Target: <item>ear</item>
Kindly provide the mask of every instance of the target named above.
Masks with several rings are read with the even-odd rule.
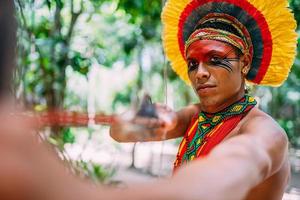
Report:
[[[246,54],[242,56],[242,61],[243,65],[242,63],[241,73],[245,76],[247,75],[250,69],[251,62],[251,58],[249,54]]]

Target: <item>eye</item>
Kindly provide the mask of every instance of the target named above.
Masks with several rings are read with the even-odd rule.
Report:
[[[210,65],[214,67],[214,66],[221,67],[229,71],[232,71],[233,66],[232,65],[229,61],[230,60],[226,58],[222,58],[215,56],[214,56],[210,58],[209,63]]]
[[[222,59],[220,57],[214,56],[212,57],[211,57],[210,61],[209,59],[210,64],[214,65],[218,65],[222,63]]]
[[[196,69],[197,69],[198,65],[199,65],[197,61],[193,60],[189,60],[188,63],[188,72],[190,72]]]

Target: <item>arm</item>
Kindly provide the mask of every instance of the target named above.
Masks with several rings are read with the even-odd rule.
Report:
[[[196,160],[179,170],[175,175],[168,183],[162,182],[147,188],[133,188],[139,192],[135,195],[141,194],[140,198],[135,196],[130,199],[151,199],[154,195],[156,199],[170,199],[174,200],[178,199],[195,200],[239,200],[245,198],[249,191],[257,185],[265,180],[277,172],[283,164],[287,154],[287,139],[284,132],[271,118],[264,116],[260,116],[252,119],[240,128],[239,135],[231,138],[218,145],[208,156],[202,159]],[[152,190],[151,194],[147,197],[147,191]],[[124,191],[126,197],[128,191]]]
[[[284,132],[271,118],[263,116],[264,117],[256,117],[252,119],[240,129],[240,135],[231,138],[217,146],[206,158],[195,161],[178,172],[174,178],[174,188],[189,188],[189,190],[182,190],[181,197],[185,199],[195,199],[200,196],[204,199],[225,200],[239,200],[244,198],[251,189],[277,172],[281,167],[286,159],[288,142]]]
[[[278,171],[282,165],[287,152],[287,139],[283,132],[271,119],[263,117],[257,117],[240,129],[240,135],[227,140],[216,147],[206,158],[197,160],[179,170],[172,179],[158,182],[142,186],[138,185],[133,188],[122,190],[110,189],[100,186],[96,186],[72,176],[67,171],[58,160],[54,153],[44,144],[38,142],[31,132],[32,126],[37,123],[31,123],[25,120],[17,120],[4,113],[0,118],[3,123],[0,127],[0,133],[1,139],[0,152],[2,160],[0,164],[0,199],[28,199],[32,200],[39,199],[73,200],[80,199],[99,200],[103,199],[120,200],[126,199],[137,200],[146,200],[150,199],[165,200],[195,200],[239,200],[246,196],[251,189]],[[16,124],[19,126],[11,126],[11,124]]]
[[[165,139],[171,139],[183,136],[189,124],[192,117],[199,112],[199,107],[196,105],[191,105],[186,107],[182,109],[177,112],[172,111],[164,106],[159,106],[158,104],[157,109],[159,119],[151,118],[135,118],[132,122],[132,124],[138,124],[143,125],[144,129],[126,131],[126,126],[125,122],[120,118],[117,123],[111,126],[110,131],[110,136],[114,139],[119,142],[128,142],[151,141],[159,141]]]
[[[277,172],[283,164],[287,154],[287,139],[283,130],[269,117],[264,116],[262,117],[256,117],[252,119],[240,128],[239,135],[231,138],[217,146],[207,157],[196,160],[182,168],[169,180],[165,181],[161,181],[151,185],[139,186],[125,190],[111,193],[118,196],[111,196],[111,199],[118,199],[145,200],[149,199],[180,200],[241,200],[248,194],[250,190]]]

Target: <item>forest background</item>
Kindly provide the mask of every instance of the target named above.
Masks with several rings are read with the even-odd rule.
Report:
[[[192,90],[174,74],[164,56],[161,39],[161,32],[162,28],[160,16],[164,1],[158,0],[145,1],[137,0],[15,0],[19,25],[18,32],[18,46],[17,69],[15,75],[14,91],[16,96],[27,108],[37,111],[44,111],[48,109],[55,108],[78,112],[93,113],[120,113],[134,106],[143,93],[148,92],[151,96],[154,102],[166,103],[171,107],[177,110],[184,106],[198,101]],[[111,157],[101,153],[109,148],[113,151],[129,155],[130,161],[128,167],[138,168],[140,162],[137,156],[139,149],[136,143],[125,146],[109,141],[108,127],[102,126],[89,126],[85,128],[67,127],[49,130],[49,142],[53,144],[58,152],[74,172],[101,182],[109,182],[117,170],[116,165],[111,165],[117,158],[112,161]],[[270,114],[286,131],[290,140],[291,151],[295,158],[299,158],[297,165],[300,169],[300,100],[300,45],[297,46],[298,53],[288,80],[280,88],[258,87],[252,87],[251,91],[259,99],[261,109]],[[300,0],[290,0],[289,3],[297,21],[297,30],[300,36]],[[179,140],[172,140],[169,144],[177,146]],[[147,170],[154,162],[147,162]],[[177,148],[171,148],[174,155]],[[160,151],[160,157],[167,152]]]

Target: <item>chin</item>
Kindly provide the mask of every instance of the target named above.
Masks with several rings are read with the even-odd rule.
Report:
[[[218,97],[219,96],[211,95],[201,95],[201,96],[199,95],[200,102],[203,106],[208,107],[214,106],[218,105],[218,104],[220,101]]]

